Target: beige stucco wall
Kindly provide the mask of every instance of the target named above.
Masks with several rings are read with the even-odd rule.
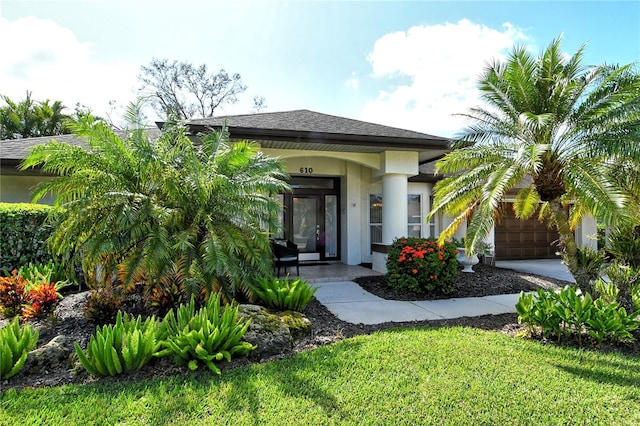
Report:
[[[24,176],[2,175],[0,178],[0,202],[14,203],[21,202],[31,202],[33,188],[40,182],[44,180],[50,180],[50,177],[32,176]],[[53,204],[53,197],[47,196],[39,201],[40,204]]]

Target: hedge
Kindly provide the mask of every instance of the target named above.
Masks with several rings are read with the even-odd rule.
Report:
[[[52,227],[46,223],[46,218],[52,207],[47,205],[23,203],[0,203],[0,272],[16,269],[31,262],[35,264],[47,262],[53,258],[46,242],[52,231]]]

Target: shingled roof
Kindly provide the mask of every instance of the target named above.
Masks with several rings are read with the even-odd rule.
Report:
[[[258,140],[263,141],[285,141],[303,144],[354,145],[385,148],[426,150],[433,149],[439,150],[448,149],[449,139],[409,130],[392,127],[306,110],[296,110],[292,111],[223,116],[189,120],[187,124],[189,130],[194,133],[204,131],[208,128],[220,128],[225,122],[233,138]]]
[[[18,162],[25,158],[31,149],[37,145],[46,143],[54,139],[60,142],[66,143],[70,145],[79,146],[86,148],[86,142],[81,138],[72,134],[36,137],[0,141],[0,159],[3,163]],[[156,128],[148,128],[147,130],[151,138],[156,138],[160,135],[160,130]],[[125,131],[115,130],[120,137],[126,137]]]

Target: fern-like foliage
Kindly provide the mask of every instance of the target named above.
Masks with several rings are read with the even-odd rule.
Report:
[[[203,363],[214,372],[221,374],[220,370],[214,363],[224,359],[230,362],[232,355],[245,355],[256,347],[242,339],[250,324],[250,319],[245,320],[238,318],[238,305],[221,305],[221,294],[211,295],[206,304],[196,311],[195,302],[193,296],[189,304],[180,305],[174,315],[173,309],[165,316],[162,326],[167,337],[161,342],[165,348],[161,355],[173,354],[178,364],[187,364],[190,369],[195,370],[199,362]]]
[[[282,311],[291,310],[301,312],[314,297],[317,288],[310,287],[306,281],[299,278],[294,280],[271,278],[259,278],[255,289],[254,287],[254,293],[267,307]]]
[[[30,325],[26,324],[21,327],[17,316],[12,321],[0,330],[0,380],[11,378],[20,371],[26,361],[29,352],[35,347],[39,335],[38,331],[33,329]]]
[[[181,277],[190,293],[222,291],[227,301],[233,300],[237,291],[250,292],[245,283],[268,273],[271,268],[270,246],[267,232],[277,229],[278,202],[270,195],[288,190],[282,165],[279,160],[265,156],[249,141],[230,143],[228,131],[224,130],[203,135],[196,144],[186,135],[183,127],[166,124],[159,138],[153,140],[145,130],[137,128],[121,138],[106,123],[86,117],[75,128],[75,134],[86,141],[87,149],[54,141],[35,147],[21,165],[23,169],[36,166],[59,177],[39,185],[35,192],[35,200],[48,193],[57,195],[56,204],[64,206],[50,242],[56,253],[74,253],[89,275],[98,268],[105,279],[118,275],[120,264],[126,272],[120,275],[126,285],[131,284],[134,276],[144,274],[153,288],[167,274]]]
[[[160,343],[162,330],[155,317],[148,317],[144,322],[139,315],[136,319],[119,311],[117,315],[115,324],[97,327],[95,336],[91,336],[85,353],[78,344],[74,342],[75,351],[83,367],[91,374],[97,376],[114,376],[131,371],[138,370],[151,360],[153,356],[157,356],[160,349]]]

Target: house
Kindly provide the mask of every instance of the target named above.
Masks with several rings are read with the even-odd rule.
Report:
[[[430,208],[434,183],[433,164],[448,151],[449,140],[442,137],[305,110],[216,117],[190,120],[186,129],[193,135],[211,128],[219,129],[226,123],[232,141],[249,139],[257,142],[265,154],[282,159],[288,171],[293,192],[278,195],[283,207],[281,237],[296,242],[301,252],[301,260],[318,261],[338,261],[352,265],[371,263],[374,270],[384,271],[387,250],[394,238],[401,236],[436,237],[448,222],[446,217],[426,224],[424,220]],[[528,258],[555,257],[554,248],[549,249],[549,241],[556,238],[546,227],[532,220],[525,224],[508,217],[496,227],[495,238],[488,238],[491,243],[495,242],[498,258]],[[9,202],[29,201],[31,187],[40,180],[50,178],[32,170],[22,172],[15,169],[29,147],[47,141],[47,137],[0,142],[0,201]],[[83,144],[76,137],[65,135],[54,138],[72,144]]]

